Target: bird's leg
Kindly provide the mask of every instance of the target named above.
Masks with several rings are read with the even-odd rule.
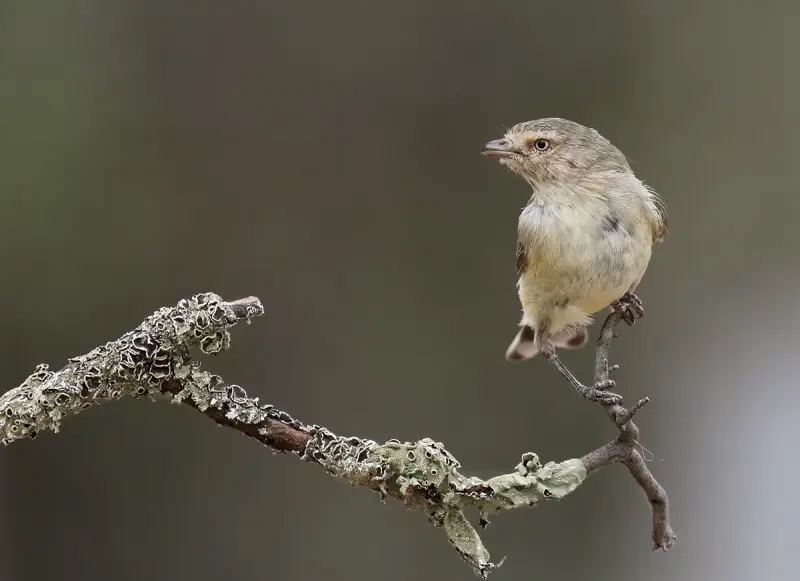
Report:
[[[616,383],[612,380],[601,381],[592,387],[583,385],[568,369],[554,352],[543,353],[544,357],[554,365],[561,374],[573,387],[580,395],[589,401],[595,402],[604,405],[610,405],[622,403],[622,396],[618,394],[609,391]]]
[[[589,401],[593,401],[602,405],[611,405],[621,403],[622,397],[618,394],[609,391],[616,383],[612,380],[602,381],[591,387],[583,385],[569,370],[561,361],[555,352],[555,348],[547,329],[547,325],[537,329],[535,340],[539,351],[549,362],[553,364],[560,373],[572,386],[580,395]]]
[[[620,313],[621,319],[631,326],[640,318],[644,316],[644,309],[641,300],[633,293],[627,293],[611,305],[613,310]]]

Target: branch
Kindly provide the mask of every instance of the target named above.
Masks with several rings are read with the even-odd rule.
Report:
[[[191,406],[215,422],[238,431],[278,451],[292,453],[323,468],[330,475],[354,485],[374,490],[385,500],[388,496],[404,503],[407,507],[425,512],[432,525],[442,528],[457,552],[484,578],[496,567],[477,532],[464,514],[466,508],[479,511],[481,527],[488,524],[488,516],[502,510],[532,506],[542,499],[560,499],[576,489],[589,473],[614,462],[624,462],[653,503],[655,527],[654,538],[658,547],[667,551],[675,540],[667,519],[666,494],[654,479],[634,446],[638,431],[630,420],[637,407],[626,410],[619,405],[605,408],[620,428],[620,437],[581,458],[542,465],[535,453],[525,453],[513,472],[485,480],[460,474],[458,461],[439,443],[427,438],[414,442],[388,441],[382,444],[363,438],[338,436],[322,426],[304,424],[284,412],[247,396],[245,390],[201,369],[190,353],[195,347],[205,354],[216,354],[230,347],[230,327],[264,313],[263,306],[255,296],[227,303],[216,295],[209,293],[182,300],[174,307],[159,309],[134,330],[69,362],[55,373],[42,363],[20,386],[0,395],[0,439],[5,444],[24,438],[33,439],[42,429],[57,431],[61,420],[99,403],[125,396],[163,398]],[[608,378],[608,350],[618,317],[612,314],[603,326],[597,354],[598,376]]]

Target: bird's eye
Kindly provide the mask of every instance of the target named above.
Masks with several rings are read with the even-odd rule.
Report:
[[[542,152],[547,151],[550,147],[550,141],[541,138],[534,141],[534,146],[538,151]]]

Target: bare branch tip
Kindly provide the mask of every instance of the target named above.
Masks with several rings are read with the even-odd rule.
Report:
[[[649,403],[650,403],[650,397],[645,397],[636,402],[632,407],[618,416],[617,421],[618,426],[621,430],[630,422],[637,413],[639,411]]]
[[[667,552],[674,548],[677,538],[669,525],[666,525],[666,528],[657,535],[654,535],[654,545],[653,550],[658,551]]]

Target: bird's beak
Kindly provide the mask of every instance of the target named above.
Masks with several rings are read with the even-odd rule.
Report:
[[[509,157],[515,153],[519,153],[511,146],[510,140],[504,138],[493,140],[485,144],[481,152],[485,156],[495,158],[505,158]]]

